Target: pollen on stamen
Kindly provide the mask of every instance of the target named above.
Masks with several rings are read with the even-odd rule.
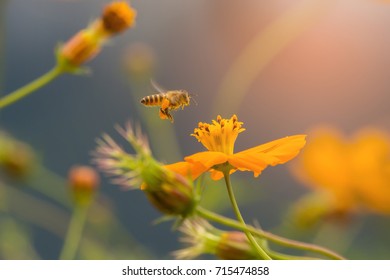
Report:
[[[217,122],[220,123],[221,123],[222,119],[222,118],[219,114],[217,117]]]

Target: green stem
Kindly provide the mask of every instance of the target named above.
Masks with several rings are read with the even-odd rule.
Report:
[[[213,221],[242,231],[247,230],[254,235],[261,237],[280,245],[291,248],[308,251],[323,255],[329,258],[334,259],[340,259],[338,260],[345,259],[336,253],[328,249],[315,245],[297,241],[275,235],[252,226],[244,226],[236,221],[232,219],[225,217],[198,206],[196,209],[197,214],[205,219]]]
[[[227,189],[232,206],[238,220],[241,224],[243,226],[243,230],[249,241],[256,250],[260,256],[261,257],[266,260],[271,260],[271,256],[270,258],[265,251],[257,242],[247,228],[246,224],[241,214],[237,203],[235,198],[231,184],[230,179],[229,171],[225,172],[224,171],[225,184],[226,182]]]
[[[56,65],[55,67],[45,74],[35,80],[13,92],[5,96],[0,99],[0,109],[2,109],[18,101],[32,93],[42,87],[49,83],[60,75],[64,73],[64,68],[60,65]]]
[[[86,220],[87,214],[89,207],[87,206],[75,206],[70,222],[62,250],[61,251],[59,259],[64,260],[70,260],[75,258],[80,242],[82,235],[83,230]]]
[[[69,198],[69,194],[66,189],[67,181],[62,177],[48,169],[43,165],[39,165],[36,169],[35,173],[29,181],[29,186],[41,194],[63,206],[68,209],[72,208],[72,204]],[[93,208],[96,211],[102,212],[106,216],[110,215],[110,225],[109,225],[112,229],[122,233],[128,235],[128,231],[121,222],[117,219],[115,215],[112,215],[109,208],[107,208],[104,202],[110,199],[101,194],[99,194],[99,199],[94,203]]]
[[[270,257],[275,260],[319,260],[318,258],[314,258],[299,256],[295,256],[287,254],[285,254],[277,252],[271,250],[267,250],[267,252]]]

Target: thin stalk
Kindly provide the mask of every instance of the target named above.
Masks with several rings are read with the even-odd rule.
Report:
[[[72,204],[69,198],[71,196],[67,191],[66,187],[68,183],[64,178],[53,172],[42,165],[41,165],[36,168],[35,173],[29,181],[29,186],[36,191],[50,199],[58,203],[68,209],[72,209]],[[110,209],[105,206],[104,201],[110,200],[102,194],[99,194],[99,198],[94,202],[93,209],[101,212],[102,210],[105,215],[110,215],[110,226],[117,228],[117,230],[124,234],[128,234],[127,230],[121,222],[117,219],[115,215],[111,215]]]
[[[271,250],[267,250],[268,255],[273,259],[276,260],[320,260],[317,258],[306,257],[300,256],[295,256],[287,254],[285,254],[277,252]]]
[[[259,245],[253,236],[247,228],[246,224],[242,216],[237,203],[232,189],[232,185],[231,185],[229,172],[224,172],[225,184],[226,182],[227,189],[232,206],[238,220],[241,224],[243,226],[243,230],[248,239],[251,244],[256,250],[261,257],[266,260],[270,260],[273,259],[269,256],[268,256],[264,249]]]
[[[0,99],[0,110],[26,97],[35,91],[39,89],[52,81],[60,75],[64,73],[64,68],[60,65],[56,65],[55,67],[35,80],[11,93],[5,96]]]
[[[338,254],[328,249],[315,245],[297,241],[282,237],[276,235],[248,225],[244,226],[238,222],[234,220],[220,215],[198,206],[196,209],[197,214],[202,217],[208,220],[216,222],[242,231],[247,230],[254,235],[264,238],[275,243],[283,246],[300,250],[308,251],[323,255],[329,258],[334,259],[342,260],[344,258]]]
[[[70,222],[63,246],[60,254],[59,259],[64,260],[70,260],[75,258],[80,242],[82,235],[89,207],[85,206],[75,206]]]

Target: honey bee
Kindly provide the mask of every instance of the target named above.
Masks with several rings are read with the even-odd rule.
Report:
[[[171,111],[179,109],[179,108],[184,109],[184,107],[189,105],[191,97],[187,91],[183,90],[179,90],[161,91],[152,81],[152,84],[160,93],[147,96],[142,98],[140,102],[144,105],[149,107],[154,106],[158,106],[160,107],[159,111],[159,115],[161,119],[169,119],[171,122],[175,122],[170,112]]]

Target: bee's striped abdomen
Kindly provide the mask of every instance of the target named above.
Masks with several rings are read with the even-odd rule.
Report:
[[[165,97],[165,94],[154,94],[145,97],[141,99],[141,103],[145,105],[146,106],[160,106],[162,103]]]

